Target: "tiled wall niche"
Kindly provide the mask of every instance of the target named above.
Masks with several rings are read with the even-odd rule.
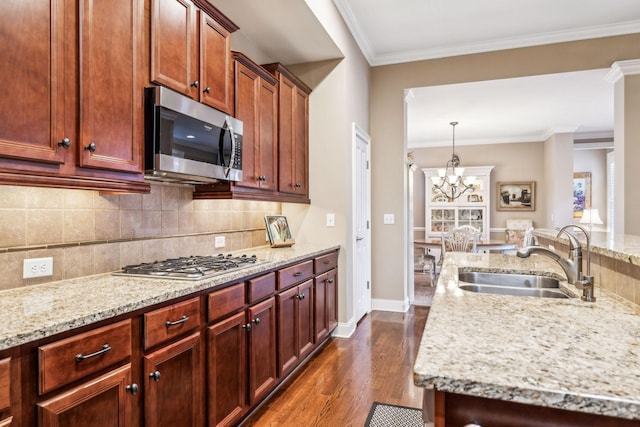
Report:
[[[211,254],[265,245],[264,215],[281,214],[281,203],[231,200],[192,200],[192,187],[160,184],[151,184],[151,194],[108,195],[92,191],[10,186],[0,186],[0,290],[114,271],[125,265],[146,262],[178,256]],[[22,279],[23,259],[51,256],[54,261],[54,276],[32,279]],[[223,235],[226,239],[226,247],[214,249],[214,237]]]

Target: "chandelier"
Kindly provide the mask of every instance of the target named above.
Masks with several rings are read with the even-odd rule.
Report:
[[[451,159],[447,162],[446,167],[438,169],[438,177],[431,177],[433,185],[432,189],[433,193],[440,193],[447,197],[450,201],[457,199],[466,192],[474,188],[475,177],[471,176],[467,177],[463,177],[464,172],[464,168],[459,167],[460,159],[455,153],[455,127],[459,122],[450,122],[453,132],[452,154]]]

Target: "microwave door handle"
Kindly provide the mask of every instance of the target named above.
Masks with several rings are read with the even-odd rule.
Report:
[[[231,154],[229,164],[226,169],[225,173],[225,177],[229,178],[228,177],[232,167],[235,163],[236,147],[236,138],[230,121],[228,115],[225,120],[225,126],[229,132],[230,137],[231,141]]]

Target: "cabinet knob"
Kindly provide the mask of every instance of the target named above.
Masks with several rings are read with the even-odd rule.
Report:
[[[91,142],[86,146],[83,148],[86,150],[92,152],[92,153],[96,151],[97,146],[96,146],[95,142]]]
[[[303,293],[299,295],[298,294],[298,299],[301,300],[303,300],[305,298],[305,294]]]
[[[242,328],[247,330],[248,331],[252,330],[251,329],[251,323],[246,323],[248,324],[242,325]]]
[[[134,383],[135,384],[127,385],[125,388],[125,390],[133,395],[135,395],[137,394],[139,389],[138,385]]]
[[[330,284],[334,283],[334,279],[329,279],[326,281]]]
[[[210,87],[206,87],[203,91],[203,92],[208,94],[211,93],[211,89]]]
[[[64,137],[61,141],[58,142],[58,146],[60,146],[66,149],[67,147],[68,149],[71,144],[70,140],[68,137]]]
[[[195,81],[191,83],[191,87],[193,87],[198,88],[199,86],[199,82],[200,81],[196,80]]]
[[[302,184],[301,186],[301,183],[295,183],[294,187],[297,188],[301,188]]]
[[[253,323],[257,325],[258,324],[260,324],[260,318],[257,318],[253,320]]]
[[[153,379],[154,381],[159,382],[160,380],[161,375],[159,371],[156,371],[149,374],[149,377]]]

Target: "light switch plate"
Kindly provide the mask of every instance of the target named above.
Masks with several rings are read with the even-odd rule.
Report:
[[[335,225],[335,214],[331,213],[327,213],[326,218],[326,226],[329,227],[334,227]]]
[[[217,248],[221,248],[225,246],[225,236],[216,236],[214,242],[214,247]]]
[[[395,218],[394,214],[384,214],[383,219],[384,224],[394,224],[395,222]]]

